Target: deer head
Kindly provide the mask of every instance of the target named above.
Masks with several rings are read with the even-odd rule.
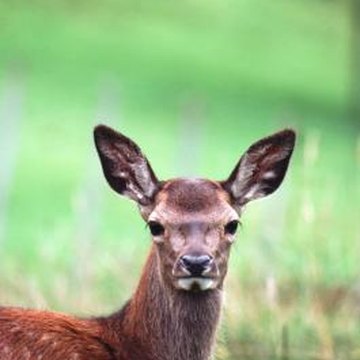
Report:
[[[235,237],[241,212],[245,204],[252,200],[269,195],[277,189],[285,176],[295,141],[295,132],[287,129],[255,142],[242,156],[227,180],[223,181],[215,181],[204,179],[192,179],[180,178],[164,181],[159,181],[146,158],[136,144],[130,139],[108,127],[101,125],[95,128],[94,135],[104,174],[110,186],[117,192],[137,202],[143,219],[147,222],[158,257],[160,275],[165,285],[179,291],[209,291],[213,289],[221,289],[226,272],[230,249]]]

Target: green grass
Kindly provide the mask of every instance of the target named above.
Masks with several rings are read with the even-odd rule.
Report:
[[[244,224],[232,254],[223,327],[220,334],[219,359],[356,359],[360,357],[358,270],[359,238],[359,120],[348,118],[349,78],[349,15],[346,2],[324,1],[195,1],[171,2],[111,1],[37,1],[0,1],[0,109],[4,100],[3,94],[15,73],[25,91],[15,169],[6,207],[6,227],[0,250],[0,303],[45,307],[82,314],[105,313],[116,309],[133,291],[149,245],[149,236],[133,204],[114,195],[105,184],[92,143],[92,126],[98,122],[109,123],[140,143],[160,178],[182,176],[195,170],[199,176],[220,179],[227,177],[241,154],[253,141],[284,126],[293,126],[300,132],[297,147],[286,181],[280,190],[268,199],[250,204],[242,219]],[[193,150],[196,163],[191,167],[182,155],[191,142],[199,144]],[[190,127],[188,118],[197,120],[199,132]],[[10,119],[0,118],[3,125]]]

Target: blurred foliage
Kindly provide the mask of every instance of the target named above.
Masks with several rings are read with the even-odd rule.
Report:
[[[160,178],[193,175],[221,179],[227,176],[246,147],[259,138],[284,126],[298,129],[299,141],[286,181],[280,190],[268,199],[249,205],[243,217],[244,225],[232,254],[223,327],[220,333],[219,359],[360,359],[360,307],[359,257],[360,251],[359,199],[360,135],[359,118],[351,111],[352,87],[357,70],[351,67],[354,41],[350,1],[281,0],[276,2],[253,0],[116,1],[0,0],[0,137],[2,164],[0,176],[10,181],[0,183],[0,210],[2,231],[0,235],[0,303],[43,307],[83,314],[103,313],[117,308],[133,291],[149,245],[149,237],[133,203],[115,197],[104,182],[93,147],[91,131],[94,123],[103,122],[120,129],[141,145]]]

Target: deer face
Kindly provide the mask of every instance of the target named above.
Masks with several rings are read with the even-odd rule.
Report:
[[[256,142],[243,155],[228,179],[220,182],[202,179],[178,179],[163,181],[157,179],[149,163],[137,145],[126,137],[107,127],[100,125],[95,130],[95,141],[106,179],[113,189],[137,202],[142,216],[148,224],[158,256],[160,273],[164,283],[180,291],[207,291],[222,287],[227,270],[227,266],[231,245],[234,241],[241,211],[247,202],[270,194],[278,188],[285,175],[295,142],[295,133],[291,130],[285,130]]]
[[[209,180],[195,179],[175,179],[164,183],[156,198],[156,204],[148,219],[149,227],[158,250],[162,275],[164,279],[178,289],[188,290],[193,289],[207,290],[222,286],[223,279],[226,273],[230,245],[234,241],[238,220],[238,214],[231,205],[230,197],[220,184]]]

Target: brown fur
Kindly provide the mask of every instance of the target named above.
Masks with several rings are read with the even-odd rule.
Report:
[[[25,310],[14,308],[2,308],[0,311],[0,359],[5,360],[26,359],[30,360],[34,359],[50,359],[54,360],[67,359],[101,359],[105,360],[115,359],[111,347],[101,339],[101,327],[94,321],[76,319],[65,315],[41,311],[29,310]]]
[[[145,344],[146,352],[149,359],[196,360],[208,359],[214,342],[217,324],[220,316],[221,302],[221,295],[219,291],[203,293],[189,293],[169,288],[167,284],[161,280],[157,253],[155,248],[153,247],[145,267],[137,290],[134,296],[121,312],[101,321],[109,328],[121,327],[116,333],[133,341],[123,343],[124,349],[129,355],[140,344]],[[130,355],[129,359],[134,359]]]
[[[175,179],[167,182],[163,189],[167,196],[166,205],[170,207],[173,207],[177,210],[188,213],[200,212],[205,213],[209,212],[219,205],[219,197],[224,196],[226,199],[226,194],[218,183],[205,179]]]
[[[0,360],[26,360],[42,359],[61,360],[65,359],[84,360],[88,359],[99,360],[200,360],[209,359],[215,338],[216,327],[220,317],[221,301],[221,291],[192,293],[182,292],[170,289],[159,278],[158,260],[156,250],[152,248],[134,297],[118,312],[108,317],[89,319],[81,319],[51,312],[10,308],[0,308]]]
[[[230,225],[237,224],[242,205],[249,201],[266,195],[276,190],[284,177],[294,144],[295,134],[290,130],[279,132],[254,144],[243,156],[227,181],[219,182],[202,179],[176,179],[164,182],[158,180],[140,149],[132,140],[105,126],[95,128],[95,140],[105,177],[114,190],[136,201],[143,217],[148,223],[153,236],[153,243],[135,294],[121,310],[111,316],[91,319],[82,319],[50,312],[9,308],[0,308],[0,360],[7,360],[157,360],[210,360],[212,354],[221,311],[223,282],[226,275],[231,245],[235,239],[236,226],[234,231],[228,230]],[[201,272],[191,270],[185,259],[202,262],[191,265],[202,266]],[[206,258],[206,265],[201,261]]]
[[[220,317],[222,293],[222,283],[214,291],[198,292],[180,291],[174,288],[169,274],[178,254],[173,252],[172,246],[158,246],[153,245],[151,249],[137,289],[131,300],[118,312],[108,317],[89,319],[81,319],[56,313],[12,308],[0,308],[0,360],[26,359],[30,360],[41,359],[58,360],[62,359],[127,360],[206,360],[210,358],[215,339],[216,329]],[[229,206],[223,198],[224,193],[219,186],[209,180],[196,180],[176,179],[168,182],[155,198],[158,211],[162,213],[164,205],[168,221],[176,223],[179,218],[179,211],[183,212],[182,222],[186,217],[186,213],[190,212],[190,219],[199,219],[198,223],[182,224],[181,230],[186,238],[191,239],[193,231],[195,246],[198,241],[198,226],[206,226],[213,217],[221,216]],[[228,254],[229,243],[223,241],[219,266],[223,278],[227,270],[226,262]]]

